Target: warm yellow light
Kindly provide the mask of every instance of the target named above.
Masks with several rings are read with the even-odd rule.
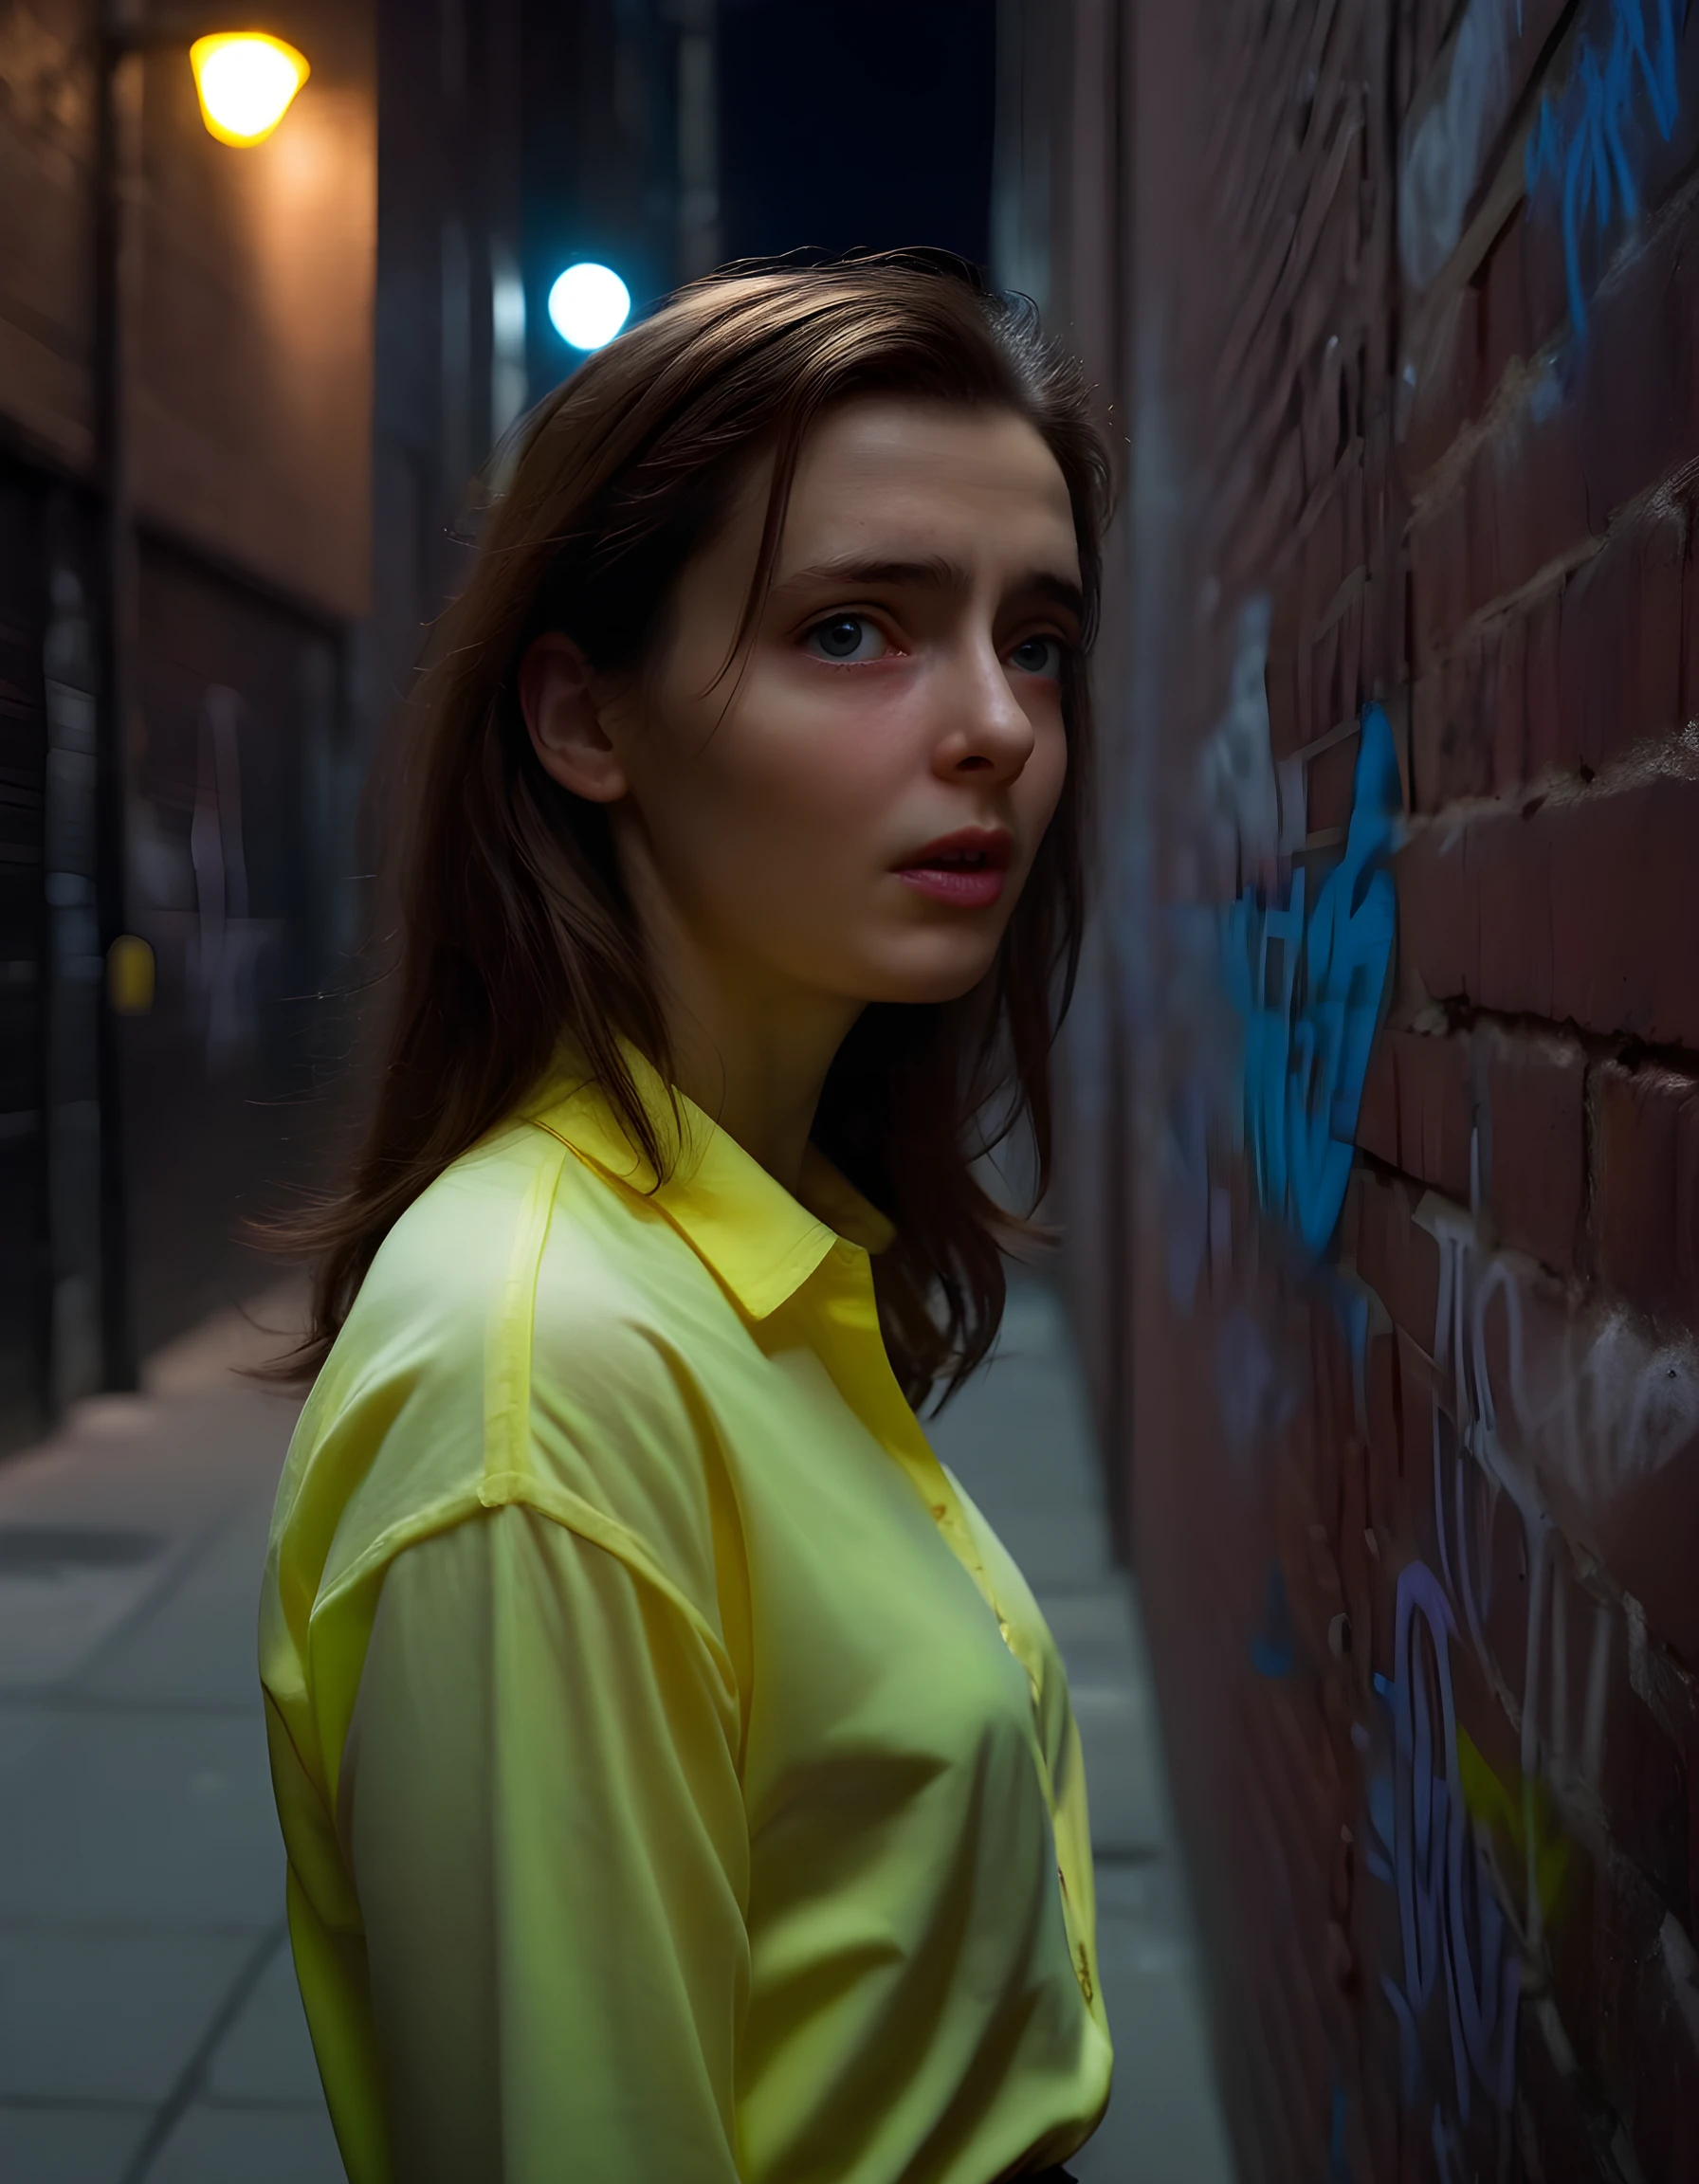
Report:
[[[248,146],[264,140],[277,126],[310,72],[307,61],[295,47],[268,34],[255,31],[212,34],[196,40],[191,47],[191,59],[205,125],[212,136],[228,145]]]

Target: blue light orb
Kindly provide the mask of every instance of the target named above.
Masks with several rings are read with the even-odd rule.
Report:
[[[631,298],[626,283],[610,267],[587,262],[574,264],[559,275],[549,291],[547,305],[549,318],[564,341],[579,351],[593,351],[605,345],[620,332],[630,314]]]

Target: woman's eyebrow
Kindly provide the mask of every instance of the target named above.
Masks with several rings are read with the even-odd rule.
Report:
[[[1048,571],[1032,571],[1013,589],[1017,595],[1042,599],[1066,610],[1078,623],[1085,619],[1085,597],[1082,586],[1077,580]]]
[[[880,559],[847,556],[821,562],[786,574],[774,588],[776,596],[823,587],[870,585],[922,585],[938,590],[965,589],[971,580],[965,568],[941,555],[915,559]]]
[[[922,585],[934,590],[967,590],[971,584],[970,573],[960,564],[941,556],[908,559],[868,559],[848,556],[817,563],[788,573],[774,586],[773,596],[781,599],[810,591],[837,587]],[[1085,603],[1082,588],[1076,580],[1051,570],[1039,569],[1027,572],[1009,588],[1012,596],[1041,599],[1066,610],[1077,619],[1083,619]]]

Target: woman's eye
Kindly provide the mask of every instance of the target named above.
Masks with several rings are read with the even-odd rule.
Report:
[[[834,663],[858,662],[881,657],[886,649],[886,641],[875,624],[865,615],[839,614],[821,622],[809,631],[806,644],[817,656]]]
[[[1014,646],[1008,656],[1010,664],[1019,673],[1056,679],[1060,676],[1062,650],[1060,640],[1049,636],[1031,638]]]

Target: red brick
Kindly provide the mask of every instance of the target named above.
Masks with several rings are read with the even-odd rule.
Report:
[[[1499,634],[1492,689],[1482,694],[1489,708],[1491,785],[1496,793],[1514,792],[1527,777],[1525,762],[1527,744],[1526,700],[1527,678],[1528,623],[1522,617],[1509,619]]]
[[[1411,477],[1421,477],[1447,449],[1466,424],[1478,414],[1480,400],[1480,291],[1467,283],[1444,308],[1420,366],[1405,445],[1406,460]]]
[[[1398,894],[1399,944],[1404,959],[1415,968],[1428,995],[1434,999],[1464,998],[1478,988],[1480,949],[1478,888],[1465,858],[1466,830],[1431,825],[1415,833],[1395,859],[1393,867]]]
[[[1663,1936],[1669,1907],[1633,1861],[1617,1856],[1594,1868],[1588,1976],[1569,2026],[1582,2067],[1608,2103],[1624,2119],[1647,2177],[1687,2178],[1693,2171],[1680,2163],[1666,2166],[1666,2157],[1692,2145],[1692,2118],[1680,2113],[1690,2107],[1696,2072],[1692,2034],[1673,1996]]]
[[[1525,625],[1525,738],[1523,760],[1523,779],[1532,781],[1545,766],[1557,763],[1560,746],[1562,590],[1554,586],[1529,610]]]
[[[1526,221],[1518,216],[1509,221],[1494,245],[1485,268],[1480,313],[1481,385],[1483,403],[1489,400],[1512,359],[1525,359],[1534,352],[1527,334],[1524,294],[1523,246]]]
[[[1558,758],[1566,767],[1598,770],[1614,737],[1612,722],[1622,701],[1634,618],[1634,558],[1627,540],[1618,539],[1573,574],[1562,589],[1561,611]]]
[[[1682,722],[1683,590],[1687,542],[1685,516],[1672,509],[1658,509],[1645,519],[1637,535],[1637,656],[1634,664],[1633,702],[1619,724],[1619,742],[1626,743],[1672,734]]]
[[[1394,1048],[1387,1035],[1381,1035],[1372,1050],[1360,1103],[1355,1138],[1357,1146],[1392,1167],[1399,1166],[1398,1090]],[[1341,1229],[1340,1247],[1346,1256],[1354,1256],[1355,1228],[1360,1199],[1351,1192]]]
[[[1685,520],[1673,510],[1657,509],[1624,526],[1597,557],[1570,578],[1562,596],[1559,760],[1596,771],[1614,752],[1645,738],[1668,735],[1679,720]]]
[[[1583,2106],[1575,2070],[1558,2068],[1536,2012],[1525,2006],[1519,2019],[1517,2083],[1517,2112],[1527,2174],[1546,2184],[1601,2184],[1601,2172],[1592,2151],[1591,2117]]]
[[[1410,574],[1415,658],[1418,666],[1426,664],[1452,638],[1468,612],[1470,536],[1468,504],[1463,495],[1454,494],[1414,527],[1410,538]]]
[[[1675,470],[1699,451],[1692,412],[1693,331],[1699,279],[1690,222],[1674,221],[1653,228],[1616,279],[1594,291],[1585,341],[1575,346],[1579,381],[1561,407],[1575,416],[1580,428],[1591,528],[1601,533],[1617,509]],[[1626,388],[1634,389],[1633,400],[1621,398]]]
[[[1551,1014],[1571,1019],[1587,1029],[1633,1033],[1653,1044],[1699,1046],[1699,952],[1691,937],[1699,928],[1699,781],[1654,780],[1613,795],[1545,807],[1533,824],[1550,839],[1552,944],[1559,971]]]
[[[1499,643],[1497,631],[1486,631],[1468,638],[1452,652],[1441,670],[1424,676],[1413,690],[1413,737],[1416,809],[1435,813],[1456,799],[1482,796],[1492,787]]]
[[[1690,526],[1682,573],[1682,610],[1683,616],[1681,688],[1677,718],[1685,723],[1699,719],[1699,525]]]
[[[1562,401],[1536,410],[1530,396],[1509,414],[1473,460],[1471,496],[1471,516],[1490,528],[1470,541],[1465,613],[1471,612],[1528,583],[1539,572],[1580,547],[1589,535],[1588,479],[1584,464],[1580,423],[1572,404]]]
[[[1454,667],[1449,661],[1418,676],[1411,687],[1411,810],[1431,814],[1442,810],[1446,800],[1444,741]]]
[[[1499,1036],[1491,1042],[1488,1086],[1490,1125],[1490,1210],[1504,1239],[1565,1274],[1574,1270],[1580,1241],[1585,1178],[1585,1058],[1578,1047],[1556,1040]]]
[[[1362,669],[1365,619],[1372,593],[1366,586],[1363,593],[1351,603],[1341,619],[1334,687],[1334,719],[1358,718],[1366,690]]]
[[[1363,1172],[1353,1179],[1353,1190],[1359,1192],[1357,1272],[1380,1299],[1395,1323],[1406,1329],[1425,1350],[1433,1343],[1437,1306],[1439,1265],[1438,1247],[1433,1236],[1414,1224],[1413,1215],[1420,1193],[1400,1181],[1387,1182]]]
[[[1506,490],[1505,464],[1520,461],[1518,420],[1501,421],[1494,436],[1470,462],[1465,483],[1469,534],[1468,559],[1469,581],[1464,612],[1472,615],[1511,587],[1502,573],[1515,555],[1521,491]]]
[[[1399,1168],[1460,1203],[1469,1203],[1471,1123],[1469,1040],[1389,1031],[1385,1036],[1394,1048],[1398,1086]]]
[[[1598,1180],[1598,1243],[1600,1272],[1616,1290],[1653,1317],[1699,1323],[1699,1082],[1658,1067],[1631,1072],[1608,1064],[1595,1073]]]
[[[1599,1792],[1607,1831],[1613,1846],[1645,1876],[1658,1895],[1685,1921],[1692,1916],[1689,1897],[1689,1798],[1685,1758],[1632,1684],[1625,1630],[1619,1622],[1615,1633],[1605,1709],[1605,1732]]]
[[[1556,969],[1551,919],[1546,907],[1551,893],[1549,836],[1535,815],[1508,817],[1489,832],[1472,829],[1465,841],[1465,864],[1472,866],[1480,927],[1479,978],[1474,997],[1486,1007],[1505,1013],[1526,1012],[1543,1017],[1552,1016]]]
[[[1306,770],[1308,825],[1310,831],[1346,827],[1353,804],[1358,738],[1352,734],[1315,759]]]
[[[1488,813],[1455,826],[1428,826],[1415,834],[1395,861],[1402,949],[1430,997],[1469,999],[1496,1012],[1571,1020],[1584,1030],[1633,1035],[1654,1045],[1699,1046],[1699,781],[1663,777],[1617,792],[1525,805],[1522,814]]]

